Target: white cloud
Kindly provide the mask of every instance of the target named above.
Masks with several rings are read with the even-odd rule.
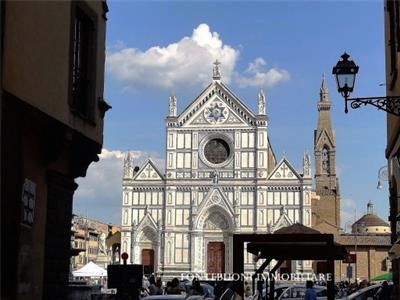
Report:
[[[121,213],[122,179],[123,169],[123,163],[125,152],[117,150],[111,150],[103,149],[99,156],[100,160],[90,165],[88,169],[86,177],[75,180],[79,185],[74,196],[73,210],[75,214],[86,216],[93,219],[107,223],[111,223],[116,225],[120,225]],[[163,160],[158,158],[153,155],[139,151],[129,151],[133,157],[135,165],[141,166],[148,157],[151,156],[162,172],[163,164]]]
[[[178,42],[169,44],[165,47],[157,46],[152,47],[143,52],[141,50],[133,48],[125,48],[115,52],[109,52],[107,55],[106,65],[107,71],[121,81],[127,87],[134,89],[144,86],[148,86],[159,87],[169,89],[175,88],[180,85],[187,85],[190,77],[189,82],[193,84],[208,84],[212,75],[212,65],[217,58],[221,63],[221,71],[224,77],[224,82],[229,82],[233,68],[239,56],[239,51],[234,49],[228,45],[224,45],[217,32],[211,32],[208,24],[200,24],[193,32],[191,37],[184,37]]]
[[[244,87],[251,86],[260,87],[267,86],[272,87],[280,82],[290,80],[290,75],[288,71],[283,69],[273,68],[264,71],[266,64],[264,59],[259,57],[249,64],[248,68],[246,70],[244,75],[237,74],[236,80],[240,87]]]
[[[207,24],[200,24],[192,33],[191,37],[184,37],[180,40],[164,47],[160,46],[155,46],[143,51],[139,49],[124,47],[123,41],[118,41],[118,45],[112,47],[115,51],[109,50],[106,59],[106,71],[123,83],[124,90],[133,91],[145,87],[161,88],[171,90],[175,90],[183,86],[194,85],[204,85],[209,84],[212,76],[212,65],[217,58],[221,63],[221,74],[224,82],[229,84],[233,77],[236,64],[240,55],[240,51],[224,43],[217,32],[212,32]],[[265,61],[261,58],[257,58],[250,65],[244,75],[234,75],[242,86],[267,85],[271,86],[285,80],[289,79],[289,73],[284,70],[272,68],[266,71],[261,71],[261,67],[265,67]]]

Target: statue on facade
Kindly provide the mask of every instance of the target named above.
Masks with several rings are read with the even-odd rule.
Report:
[[[103,254],[107,254],[106,241],[106,235],[104,232],[100,234],[99,239],[99,252]]]

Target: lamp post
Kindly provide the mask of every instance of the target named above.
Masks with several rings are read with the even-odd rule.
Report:
[[[337,86],[338,92],[344,97],[345,101],[345,113],[348,113],[348,102],[350,102],[351,108],[355,109],[369,104],[396,116],[400,116],[400,96],[369,97],[365,98],[349,98],[350,94],[353,92],[356,76],[358,72],[359,68],[354,62],[353,60],[349,60],[349,56],[346,52],[340,57],[343,59],[338,61],[335,67],[333,67],[332,74],[335,75]]]
[[[387,165],[383,166],[378,170],[378,178],[377,189],[382,189],[382,181],[388,181],[389,177],[388,173],[388,169]]]

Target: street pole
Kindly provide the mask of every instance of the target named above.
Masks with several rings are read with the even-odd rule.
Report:
[[[356,225],[355,241],[355,253],[356,257],[355,262],[355,281],[358,285],[357,278],[357,255],[358,257],[357,252],[357,241],[358,229],[358,225]]]

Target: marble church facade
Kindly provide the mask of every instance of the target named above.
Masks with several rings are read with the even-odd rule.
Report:
[[[145,273],[157,272],[166,277],[180,276],[186,273],[228,273],[232,271],[232,235],[238,233],[268,233],[297,222],[312,227],[312,201],[313,193],[310,157],[307,153],[298,155],[302,168],[297,171],[285,156],[277,160],[271,146],[268,133],[268,118],[266,108],[266,98],[262,90],[254,100],[259,105],[256,112],[251,111],[243,100],[239,99],[223,82],[216,62],[211,83],[178,115],[176,96],[169,97],[169,113],[166,119],[166,141],[165,166],[161,169],[150,157],[142,166],[137,166],[128,152],[125,157],[123,183],[121,235],[121,250],[129,254],[129,263],[145,265]],[[292,261],[285,267],[292,272],[312,272],[312,263],[308,261]],[[255,264],[253,257],[247,256],[245,266],[249,270],[254,270]]]

